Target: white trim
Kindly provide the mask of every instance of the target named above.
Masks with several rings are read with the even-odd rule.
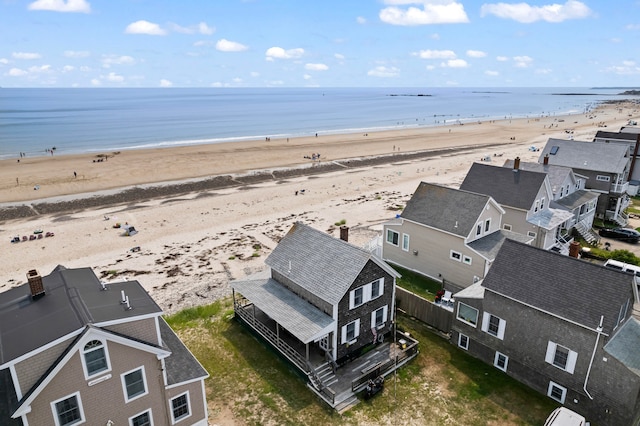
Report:
[[[204,426],[207,426],[208,413],[208,409],[206,397],[206,391],[204,381],[203,379],[201,382],[201,394],[203,402],[204,422]]]
[[[611,177],[606,175],[596,175],[596,181],[606,182],[610,182],[611,181]]]
[[[400,243],[400,234],[399,232],[389,228],[387,228],[385,234],[385,242],[393,246],[398,247]],[[390,240],[389,242],[389,233],[394,233],[397,235],[398,243],[393,244],[393,237],[391,242]]]
[[[548,386],[547,395],[549,397],[554,400],[559,402],[562,404],[564,404],[566,396],[567,390],[568,389],[552,381],[550,381]],[[552,391],[553,387],[556,387],[563,391],[560,399],[556,399],[556,398],[552,396]]]
[[[495,352],[494,361],[494,366],[500,370],[506,372],[508,367],[509,357],[506,355],[498,351]],[[498,366],[498,361],[502,356],[504,359],[504,368],[499,365]]]
[[[11,365],[15,365],[53,347],[70,339],[72,339],[84,331],[85,327],[82,327],[49,343],[45,345],[41,346],[34,350],[26,353],[16,358],[5,363],[0,365],[0,370],[5,368]]]
[[[15,366],[13,364],[9,366],[9,369],[16,394],[17,398],[18,401],[22,399],[23,396],[19,382],[17,372]]]
[[[104,338],[99,338],[88,340],[84,343],[80,349],[81,364],[82,364],[85,380],[89,380],[96,377],[96,376],[105,374],[111,372],[111,366],[108,348],[107,347],[106,339]],[[102,349],[106,364],[106,369],[95,372],[90,375],[88,369],[86,358],[86,354],[97,351]],[[85,346],[89,343],[95,341],[99,341],[102,346],[85,351]]]
[[[138,321],[148,319],[161,317],[163,315],[162,312],[157,312],[155,313],[147,314],[133,317],[129,317],[121,319],[115,320],[106,321],[98,323],[92,324],[97,327],[108,327],[116,325],[124,324]]]
[[[191,417],[192,413],[189,391],[188,390],[174,397],[169,399],[169,407],[171,415],[172,425],[182,421],[187,418]],[[185,415],[177,419],[174,416],[174,410],[173,401],[178,398],[183,397],[181,396],[186,395],[187,404],[188,410],[188,414]]]
[[[506,321],[499,317],[490,313],[485,311],[484,313],[483,311],[482,327],[481,329],[488,334],[493,336],[501,340],[505,339],[504,338],[504,334],[506,326]],[[495,335],[491,332],[489,330],[490,321],[491,317],[498,318],[498,329]]]
[[[346,324],[342,327],[341,334],[341,344],[345,344],[346,343],[350,344],[355,343],[355,342],[359,336],[360,326],[360,320],[359,318]],[[350,340],[346,339],[348,338],[348,331],[347,327],[352,324],[354,324],[354,337]]]
[[[552,341],[548,341],[547,349],[545,356],[545,362],[559,369],[567,372],[573,375],[578,354],[567,347],[556,343]],[[558,348],[559,347],[563,348],[567,350],[567,358],[566,365],[563,367],[555,364],[555,359]]]
[[[466,350],[468,350],[469,344],[469,338],[467,335],[460,333],[458,333],[458,346],[463,349]],[[462,340],[463,336],[466,340],[466,345],[462,345]]]
[[[152,410],[151,408],[148,408],[128,418],[128,422],[129,426],[132,426],[133,424],[133,419],[143,414],[148,412],[149,414],[150,425],[153,426],[154,424]]]
[[[381,307],[372,311],[371,314],[371,320],[370,322],[371,328],[375,328],[379,329],[384,327],[387,321],[388,317],[388,305],[385,305]],[[382,310],[382,320],[381,324],[376,324],[376,315],[378,311],[379,311]]]
[[[452,249],[450,249],[450,259],[456,261],[461,262],[462,258],[462,253],[459,252]],[[458,255],[460,257],[454,257],[454,254]]]
[[[156,317],[154,321],[156,330],[157,340],[157,344],[160,346],[162,346],[162,340],[160,327],[159,318],[162,318],[158,316],[159,317]]]
[[[491,225],[491,218],[489,218],[485,220],[484,224],[483,233],[486,234],[490,233]]]
[[[503,223],[503,229],[508,231],[512,231],[512,225],[510,224],[505,223],[504,225]]]
[[[463,255],[462,259],[462,263],[466,264],[467,265],[472,265],[472,257],[465,255]]]
[[[204,376],[186,381],[184,381],[171,385],[165,387],[166,391],[177,387],[182,386],[199,381],[203,381],[210,376],[207,374],[208,375]]]
[[[410,235],[405,233],[403,233],[402,236],[402,247],[401,247],[403,251],[409,251],[409,247]],[[406,248],[405,245],[405,237],[406,239]]]
[[[82,424],[86,422],[86,420],[83,409],[82,402],[79,391],[77,391],[71,394],[70,394],[51,402],[50,404],[54,420],[55,426],[61,426],[56,405],[58,403],[71,398],[75,397],[77,402],[80,416],[80,420],[74,423],[69,424],[72,425],[78,425]]]
[[[462,302],[458,302],[458,308],[456,312],[456,319],[457,319],[465,324],[466,324],[473,327],[473,328],[477,328],[479,317],[479,310],[476,308],[467,304]],[[476,312],[476,319],[475,324],[472,323],[468,321],[462,317],[460,317],[460,307],[463,306],[472,309]]]
[[[121,374],[121,380],[124,399],[126,404],[146,395],[150,392],[147,384],[145,368],[143,364],[142,366],[135,368]],[[130,398],[129,397],[127,389],[127,385],[125,376],[140,370],[142,371],[142,379],[144,387],[144,391],[141,393],[134,396]]]
[[[537,235],[537,233],[532,231],[528,231],[527,234],[528,237],[535,238]]]

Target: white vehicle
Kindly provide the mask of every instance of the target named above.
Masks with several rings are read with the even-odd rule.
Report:
[[[545,422],[544,426],[586,426],[590,423],[587,423],[585,418],[577,413],[564,407],[559,407],[552,412]]]
[[[613,269],[631,274],[637,277],[640,277],[640,267],[638,266],[629,264],[611,259],[610,259],[605,262],[604,266],[608,268]]]

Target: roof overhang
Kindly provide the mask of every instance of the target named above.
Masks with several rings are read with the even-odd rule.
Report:
[[[539,212],[527,219],[527,222],[547,230],[553,230],[561,224],[573,217],[573,213],[569,211],[559,209],[555,209],[549,208],[550,209]]]

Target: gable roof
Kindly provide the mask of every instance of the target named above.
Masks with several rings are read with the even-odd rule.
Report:
[[[559,187],[563,185],[567,178],[572,178],[572,182],[575,183],[575,178],[572,170],[570,167],[548,164],[546,165],[541,163],[531,162],[520,162],[519,167],[521,170],[536,171],[534,172],[546,173],[548,177],[549,183],[552,189],[555,187]],[[513,169],[514,160],[506,160],[503,167]]]
[[[107,284],[104,291],[99,280],[91,268],[67,269],[59,265],[51,274],[42,277],[46,295],[34,300],[31,296],[28,283],[4,292],[0,293],[0,366],[63,337],[79,331],[86,325],[120,320],[125,321],[141,316],[154,315],[161,315],[161,309],[137,281]],[[128,309],[120,302],[122,290],[128,296],[132,309]]]
[[[172,353],[165,358],[165,366],[168,386],[192,381],[198,379],[207,378],[209,374],[195,357],[183,343],[162,317],[158,319],[162,344],[168,348]]]
[[[614,132],[598,130],[596,134],[594,140],[599,138],[601,139],[616,140],[630,142],[636,142],[637,138],[636,134],[625,132]]]
[[[578,169],[611,173],[623,173],[629,160],[626,156],[628,152],[628,145],[624,144],[570,140],[566,140],[550,138],[541,153],[538,162],[542,163],[546,155],[549,154],[549,164],[560,165],[574,169]],[[556,154],[551,155],[550,152],[555,147]]]
[[[599,194],[595,192],[593,192],[586,190],[577,190],[572,193],[561,198],[551,203],[552,206],[556,205],[569,210],[572,210],[585,204],[593,200],[598,198]]]
[[[482,284],[488,291],[497,293],[530,306],[592,329],[599,325],[601,316],[604,316],[603,333],[611,333],[617,324],[620,309],[633,297],[632,288],[633,276],[577,259],[510,240],[505,240]]]
[[[466,238],[470,233],[487,205],[491,200],[489,196],[429,183],[421,182],[402,212],[401,217],[411,221]],[[501,207],[495,206],[502,211]]]
[[[493,261],[503,243],[506,239],[510,239],[522,242],[522,243],[529,244],[535,239],[529,236],[502,229],[468,243],[468,246],[475,251],[488,260]]]
[[[264,263],[306,290],[333,305],[339,302],[365,266],[371,260],[392,276],[399,277],[400,275],[381,259],[362,248],[357,247],[347,242],[315,229],[300,222],[296,222],[267,258]]]
[[[638,348],[640,344],[640,322],[631,316],[627,321],[615,335],[607,343],[604,347],[604,350],[609,353],[621,362],[636,375],[640,377],[640,352]]]
[[[505,167],[493,166],[474,162],[459,188],[463,190],[489,195],[501,205],[520,209],[529,210],[533,204],[540,189],[544,184],[546,174],[537,172],[520,169],[516,171]]]

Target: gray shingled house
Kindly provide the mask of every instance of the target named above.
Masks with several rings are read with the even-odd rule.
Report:
[[[61,426],[81,424],[96,425],[207,425],[207,411],[204,382],[208,374],[162,318],[162,310],[137,281],[102,284],[90,268],[67,269],[60,265],[47,276],[41,276],[34,270],[28,271],[28,283],[0,293],[0,425],[50,425]]]
[[[640,413],[640,322],[632,315],[638,302],[637,286],[633,276],[568,256],[507,240],[502,246],[491,269],[484,280],[456,294],[455,318],[452,325],[451,340],[464,350],[554,400],[583,415],[594,424],[614,426],[638,424]]]
[[[505,211],[501,228],[534,238],[533,245],[547,250],[553,249],[568,255],[569,240],[565,240],[559,231],[562,224],[571,219],[572,213],[564,209],[552,208],[553,192],[547,174],[534,171],[520,169],[520,159],[516,158],[511,169],[474,162],[459,189],[488,195],[495,199]]]
[[[624,227],[628,222],[628,218],[624,211],[628,206],[630,201],[627,192],[629,185],[629,173],[631,165],[628,145],[617,143],[594,142],[556,139],[550,138],[541,153],[538,162],[569,167],[576,173],[587,177],[586,188],[599,194],[598,204],[596,208],[596,217],[616,222]]]
[[[502,218],[505,210],[490,196],[429,183],[421,182],[404,209],[400,216],[384,223],[382,251],[384,260],[443,282],[447,290],[456,291],[466,287],[483,278],[491,265],[499,248],[506,238],[516,239],[523,242],[532,242],[532,237],[501,229]]]
[[[395,279],[400,275],[381,259],[365,250],[347,242],[348,234],[345,227],[341,240],[297,221],[282,239],[265,261],[269,269],[262,275],[231,283],[236,317],[258,334],[308,377],[313,390],[333,407],[352,398],[370,376],[387,374],[417,354],[416,341],[404,348],[392,343],[395,339],[394,322]],[[359,360],[359,368],[346,367],[350,361],[355,360],[364,349],[368,349],[367,360]]]

